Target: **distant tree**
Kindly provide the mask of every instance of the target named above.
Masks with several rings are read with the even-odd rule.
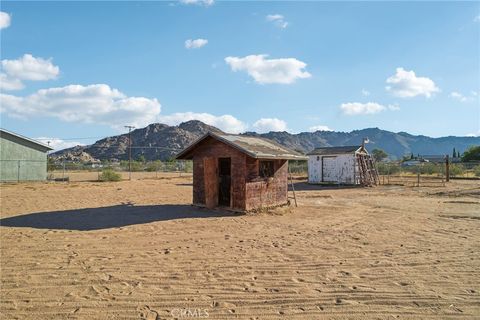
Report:
[[[410,160],[413,160],[414,158],[413,152],[412,154],[411,152]]]
[[[138,155],[137,161],[143,163],[147,162],[146,161],[145,157],[142,153],[139,157]]]
[[[472,146],[463,153],[462,160],[463,162],[472,161],[480,161],[480,145],[478,146]]]
[[[375,148],[377,149],[375,149],[372,150],[372,154],[376,162],[379,162],[388,157],[388,155],[384,150]]]
[[[49,157],[47,159],[47,171],[54,171],[55,169],[55,162],[53,158]]]
[[[455,158],[457,157],[457,155],[455,147],[454,146],[453,151],[452,157]]]

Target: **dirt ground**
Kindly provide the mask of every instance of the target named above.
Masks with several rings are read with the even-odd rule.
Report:
[[[0,246],[1,250],[1,284],[0,319],[187,319],[197,318],[220,319],[417,319],[480,318],[480,189],[478,182],[456,181],[438,188],[409,188],[397,186],[383,186],[372,188],[324,188],[296,183],[299,208],[284,208],[256,215],[237,215],[223,211],[211,211],[190,206],[192,196],[191,177],[170,177],[109,183],[91,182],[13,184],[1,186]]]

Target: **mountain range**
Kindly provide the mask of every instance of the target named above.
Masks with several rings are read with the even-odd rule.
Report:
[[[463,152],[472,145],[480,145],[480,137],[461,137],[451,136],[436,138],[420,135],[414,135],[404,132],[395,133],[377,128],[369,128],[348,132],[323,131],[309,132],[303,132],[296,134],[285,132],[272,132],[261,134],[253,132],[246,132],[242,135],[257,136],[271,139],[289,148],[303,153],[307,153],[317,147],[332,146],[361,145],[363,138],[368,138],[367,149],[372,150],[376,148],[383,149],[391,159],[397,159],[408,154],[432,155],[451,154],[454,147],[457,151]],[[207,132],[224,133],[219,129],[196,120],[192,120],[175,126],[171,126],[164,124],[156,123],[131,131],[132,147],[132,158],[137,159],[142,156],[147,160],[167,160],[172,158],[179,152]],[[103,160],[127,160],[129,156],[128,133],[97,140],[94,144],[85,146],[77,146],[52,153],[51,157],[58,160],[89,161],[96,159]]]

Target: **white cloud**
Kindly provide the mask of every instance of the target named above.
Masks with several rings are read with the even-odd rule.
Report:
[[[253,124],[253,128],[259,133],[264,133],[272,131],[287,131],[287,124],[285,121],[275,118],[262,118],[258,120]]]
[[[480,22],[480,15],[477,15],[474,19],[473,21],[476,22]]]
[[[210,6],[214,4],[214,0],[180,0],[180,3],[187,5],[197,5]]]
[[[11,116],[25,119],[37,116],[47,116],[54,117],[67,122],[75,122],[103,124],[115,128],[120,128],[125,125],[144,126],[156,121],[161,109],[160,103],[155,99],[150,99],[142,97],[129,97],[116,89],[111,88],[105,84],[96,84],[87,86],[77,85],[72,85],[56,88],[42,89],[28,96],[22,97],[4,94],[0,94],[1,112]]]
[[[39,137],[34,139],[39,141],[45,144],[49,144],[49,146],[53,148],[55,152],[56,151],[81,145],[85,145],[85,143],[78,142],[74,141],[69,141],[63,140],[59,138],[45,137]]]
[[[282,29],[284,29],[288,26],[288,22],[286,21],[285,20],[283,15],[277,14],[266,15],[266,20],[273,23],[276,26]]]
[[[5,73],[12,77],[20,80],[43,81],[57,78],[60,71],[58,66],[53,65],[51,61],[53,59],[46,59],[33,57],[31,54],[24,54],[21,58],[13,60],[8,60],[6,59],[1,61],[1,66]]]
[[[247,125],[241,121],[231,115],[225,115],[217,116],[207,113],[202,113],[187,112],[183,113],[175,113],[168,115],[162,115],[159,117],[159,121],[166,124],[171,125],[177,125],[183,122],[194,120],[198,120],[203,122],[209,125],[214,126],[228,133],[239,133],[243,132],[247,129]]]
[[[432,80],[426,77],[417,77],[414,71],[407,71],[400,67],[396,69],[396,74],[390,77],[386,81],[387,85],[386,90],[391,92],[395,96],[403,98],[409,98],[421,95],[423,95],[429,99],[435,92],[439,92],[439,89]]]
[[[200,48],[204,46],[208,43],[208,40],[199,38],[201,39],[194,39],[196,40],[189,39],[185,41],[185,48],[190,49],[195,49]]]
[[[320,131],[332,131],[334,130],[328,127],[329,126],[321,125],[315,125],[317,126],[313,126],[309,128],[309,131],[313,132]]]
[[[1,11],[0,12],[0,29],[3,29],[9,27],[11,23],[11,17],[8,13]]]
[[[7,91],[20,90],[24,88],[24,84],[18,79],[13,78],[4,73],[0,73],[0,90],[3,91]]]
[[[365,89],[361,89],[363,90],[361,91],[363,96],[369,96],[370,94],[371,93],[367,90]]]
[[[396,105],[390,105],[386,106],[376,103],[372,102],[364,103],[355,102],[351,103],[344,103],[340,105],[340,108],[345,115],[354,115],[375,114],[387,110],[395,111],[401,109]]]
[[[231,67],[232,71],[246,71],[257,83],[264,84],[278,83],[281,84],[290,84],[294,82],[298,79],[309,78],[311,74],[303,70],[308,64],[294,58],[267,59],[268,55],[261,54],[259,55],[250,55],[242,58],[238,57],[226,57],[225,62]]]
[[[469,102],[478,101],[478,93],[475,91],[471,91],[469,96],[463,95],[462,93],[455,91],[454,91],[449,94],[450,99],[451,98],[457,100],[460,102],[465,103]]]
[[[468,98],[466,97],[462,94],[458,92],[454,92],[456,91],[449,93],[449,97],[457,100],[461,102],[467,102]]]

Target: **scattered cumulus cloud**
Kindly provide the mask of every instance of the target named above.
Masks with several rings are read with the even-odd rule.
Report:
[[[56,151],[81,145],[85,145],[84,143],[73,141],[69,141],[63,140],[59,138],[47,137],[39,137],[34,139],[46,144],[50,143],[49,144],[49,146],[53,148],[55,152]]]
[[[38,116],[48,116],[60,119],[61,121],[103,124],[118,129],[126,125],[133,125],[139,127],[145,126],[156,121],[161,110],[161,106],[157,99],[152,99],[141,97],[129,97],[118,90],[110,87],[105,84],[84,85],[70,85],[62,87],[42,89],[28,96],[22,97],[5,94],[0,94],[1,112],[13,117],[27,119]]]
[[[204,46],[208,43],[208,40],[199,38],[200,39],[194,39],[196,40],[189,39],[185,41],[185,48],[190,49],[195,49],[200,48]]]
[[[463,103],[472,102],[476,100],[478,101],[478,94],[476,91],[472,91],[471,90],[470,95],[465,95],[459,92],[455,91],[454,91],[449,94],[449,97]]]
[[[24,80],[33,81],[44,81],[58,78],[60,71],[59,67],[53,64],[51,59],[36,58],[30,54],[26,54],[17,59],[8,60],[8,59],[1,60],[0,65],[1,69],[0,74],[0,89],[3,91],[21,90],[25,87],[23,83]]]
[[[375,114],[387,110],[396,111],[400,109],[398,105],[391,105],[385,106],[381,104],[373,102],[364,103],[356,102],[350,103],[344,103],[340,105],[340,108],[344,114],[352,116],[357,115],[362,115]]]
[[[9,27],[11,23],[11,17],[8,13],[1,11],[0,12],[0,29],[4,29]]]
[[[24,88],[24,85],[21,80],[14,78],[11,77],[4,73],[0,73],[0,90],[3,91],[7,91],[20,90]]]
[[[52,64],[52,59],[46,59],[33,57],[31,54],[24,54],[21,58],[12,60],[8,60],[6,59],[1,61],[1,66],[5,73],[14,78],[22,80],[41,81],[49,80],[54,79],[58,76],[60,71],[59,67]]]
[[[363,88],[361,92],[363,96],[369,96],[370,94],[370,92],[368,90],[364,89]]]
[[[283,15],[277,14],[270,14],[266,16],[266,20],[273,23],[276,27],[283,29],[287,28],[288,24],[287,20],[286,22]]]
[[[313,126],[309,128],[309,131],[313,132],[320,131],[332,131],[334,130],[328,127],[329,126],[321,125],[315,125],[317,126]]]
[[[386,81],[387,85],[386,90],[390,92],[395,96],[402,98],[409,98],[423,95],[429,99],[434,93],[441,91],[439,89],[432,80],[426,77],[417,77],[414,71],[407,71],[401,67],[396,69],[396,74],[390,77]]]
[[[199,5],[206,6],[206,7],[210,6],[214,4],[214,0],[180,0],[180,3],[187,5]]]
[[[194,120],[198,120],[203,122],[209,125],[214,126],[228,133],[240,133],[246,131],[247,125],[233,116],[231,115],[225,115],[217,116],[207,113],[203,113],[185,112],[183,113],[175,113],[168,115],[162,115],[159,117],[159,121],[166,124],[171,125],[177,125],[183,122]]]
[[[476,16],[473,21],[476,22],[480,22],[480,14]]]
[[[231,67],[232,71],[246,71],[258,84],[289,84],[293,83],[298,79],[302,79],[311,77],[311,74],[304,70],[308,64],[294,58],[268,59],[266,54],[261,54],[259,55],[251,55],[243,57],[234,57],[230,56],[225,58],[225,62]]]
[[[262,118],[258,120],[253,124],[253,128],[259,133],[266,133],[272,131],[287,131],[287,123],[284,121],[277,118]]]
[[[468,98],[462,94],[458,92],[454,91],[449,94],[449,97],[457,100],[461,102],[467,102]]]

